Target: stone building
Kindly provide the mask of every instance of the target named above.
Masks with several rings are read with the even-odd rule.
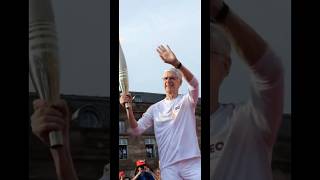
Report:
[[[110,128],[110,101],[109,97],[78,96],[73,95],[62,95],[62,98],[66,100],[73,115],[73,120],[71,124],[70,139],[72,156],[75,164],[75,168],[81,180],[88,180],[99,179],[102,175],[104,165],[110,162],[110,136],[109,132]],[[139,159],[145,159],[147,163],[153,169],[157,167],[159,159],[153,129],[149,129],[142,136],[133,138],[129,136],[125,110],[120,107],[119,120],[119,170],[126,170],[127,176],[133,176],[135,165],[135,161]],[[277,141],[274,147],[272,165],[274,180],[291,180],[291,114],[284,114],[283,118],[283,122],[279,131]],[[56,175],[53,162],[48,148],[39,141],[32,133],[30,128],[29,133],[29,180],[51,180],[56,179]],[[134,112],[136,119],[140,118],[150,105],[164,98],[164,94],[158,94],[138,92],[132,92],[135,97]],[[201,100],[199,99],[196,111],[197,127],[197,132],[200,144],[201,134]],[[33,93],[29,93],[29,115],[33,114],[32,102],[37,96]]]
[[[110,103],[108,97],[77,96],[73,95],[62,95],[62,98],[66,100],[73,115],[70,132],[70,143],[72,156],[79,179],[84,180],[88,180],[99,179],[102,175],[104,166],[110,161],[110,141],[109,137],[110,121]],[[33,135],[30,127],[29,136],[29,180],[53,180],[57,179],[53,162],[48,147],[43,144],[38,138]],[[33,114],[32,102],[37,96],[33,93],[29,93],[29,115]]]

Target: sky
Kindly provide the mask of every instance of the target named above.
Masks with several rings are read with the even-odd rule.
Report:
[[[161,78],[163,70],[171,67],[162,62],[156,51],[157,46],[161,44],[168,44],[175,53],[179,60],[190,69],[201,84],[201,61],[200,57],[201,47],[201,0],[179,0],[175,1],[163,0],[159,1],[141,0],[119,0],[120,38],[128,66],[130,89],[136,91],[159,93],[164,93]],[[52,1],[55,14],[58,36],[61,78],[61,93],[68,94],[98,96],[110,96],[110,90],[110,32],[109,1],[97,1],[77,0],[59,1]],[[281,59],[285,69],[285,112],[291,113],[291,0],[285,0],[244,0],[238,1],[226,0],[230,7],[258,32],[266,40]],[[221,102],[239,102],[247,100],[249,96],[249,83],[248,70],[234,53],[232,54],[233,64],[230,75],[222,86]],[[187,89],[185,81],[179,93],[185,93]],[[33,87],[29,78],[29,91],[34,91]],[[233,93],[235,88],[238,93]]]
[[[164,70],[173,66],[163,63],[155,49],[161,44],[168,45],[172,50],[180,61],[191,71],[198,80],[201,87],[201,2],[198,0],[179,0],[175,1],[169,0],[154,1],[146,0],[119,0],[119,33],[121,45],[123,49],[128,68],[129,80],[129,86],[131,91],[137,91],[157,93],[164,93],[163,85],[161,78]],[[184,82],[180,89],[180,93],[187,93],[187,83]]]
[[[52,0],[54,13],[55,13],[56,28],[58,33],[58,41],[60,68],[60,89],[62,94],[101,96],[103,97],[110,96],[110,16],[109,0],[98,1],[78,0],[70,0],[66,1],[58,0]],[[35,91],[29,76],[29,91]]]
[[[271,47],[281,59],[284,66],[285,74],[285,90],[284,113],[291,113],[291,0],[280,0],[282,1],[274,0],[242,0],[240,1],[226,0],[230,7],[235,12],[257,31],[268,43]],[[242,63],[240,58],[234,53],[232,55],[232,65],[231,72],[223,85],[221,89],[221,102],[242,102],[248,100],[250,89],[248,68]],[[234,92],[235,88],[237,92]]]

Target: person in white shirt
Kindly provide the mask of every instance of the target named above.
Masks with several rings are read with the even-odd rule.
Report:
[[[273,146],[276,140],[278,130],[282,120],[284,84],[283,75],[283,67],[281,62],[268,45],[255,31],[238,16],[221,0],[211,0],[210,6],[211,10],[210,15],[212,19],[210,26],[211,30],[210,75],[210,110],[211,114],[210,121],[210,180],[272,180],[272,175],[271,162]],[[225,104],[219,103],[219,90],[224,79],[228,76],[231,64],[231,57],[230,59],[231,47],[230,42],[231,42],[249,68],[252,76],[251,85],[251,94],[250,98],[247,102],[240,104]]]
[[[154,126],[155,135],[159,150],[159,158],[161,162],[160,166],[162,179],[173,179],[177,180],[182,179],[198,180],[201,179],[201,159],[199,146],[196,131],[196,125],[195,110],[199,94],[198,82],[191,72],[179,61],[169,47],[161,46],[158,47],[157,51],[164,62],[175,67],[164,71],[163,77],[163,84],[166,94],[166,98],[150,106],[140,119],[136,122],[131,106],[129,106],[128,121],[133,135],[139,135],[152,126]],[[178,94],[182,81],[182,75],[189,84],[189,92],[184,95]],[[120,103],[123,107],[125,103],[131,103],[132,101],[130,94],[126,94],[120,96]]]

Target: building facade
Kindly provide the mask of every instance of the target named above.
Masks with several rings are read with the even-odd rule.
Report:
[[[103,173],[103,167],[110,162],[110,102],[108,97],[77,96],[73,95],[62,95],[62,98],[66,100],[73,115],[70,132],[71,151],[76,170],[80,180],[99,179]],[[131,137],[128,131],[127,117],[124,108],[119,107],[119,170],[126,170],[126,176],[131,177],[134,173],[135,165],[135,161],[139,159],[144,159],[152,170],[157,168],[159,159],[157,149],[154,133],[152,127],[141,136],[137,137]],[[283,114],[283,122],[280,128],[273,153],[272,166],[274,176],[274,180],[291,180],[291,114]],[[56,179],[56,175],[54,165],[48,147],[41,143],[39,139],[33,135],[30,127],[29,134],[29,180],[51,180]],[[158,94],[138,92],[131,92],[135,98],[133,106],[135,118],[139,119],[149,106],[159,101],[166,96],[162,94]],[[201,100],[199,100],[196,110],[197,131],[199,142],[201,138]],[[37,98],[36,93],[29,93],[29,115],[33,114],[32,101]]]
[[[110,102],[108,97],[77,96],[73,95],[62,95],[61,97],[66,100],[73,115],[70,130],[70,144],[72,157],[79,179],[84,180],[88,180],[99,179],[102,175],[104,166],[110,162],[110,137],[109,133],[110,125]],[[48,147],[42,143],[39,139],[32,134],[31,127],[29,133],[29,180],[53,180],[57,179],[54,165]],[[37,97],[35,93],[29,93],[29,115],[32,116],[33,110],[32,103]]]

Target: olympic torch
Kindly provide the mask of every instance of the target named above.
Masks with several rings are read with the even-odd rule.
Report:
[[[128,74],[126,62],[123,51],[121,47],[120,41],[119,43],[119,83],[120,89],[123,95],[128,94],[129,90]],[[128,109],[130,105],[127,103],[125,103],[125,106],[128,114]]]
[[[41,99],[46,100],[49,104],[54,104],[58,100],[60,95],[59,88],[59,66],[58,49],[56,31],[55,26],[54,15],[52,7],[50,0],[29,0],[29,73],[35,89],[39,95]],[[63,140],[61,131],[53,131],[49,133],[50,147],[55,148],[63,146]]]

